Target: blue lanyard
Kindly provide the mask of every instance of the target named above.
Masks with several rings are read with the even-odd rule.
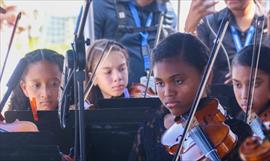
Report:
[[[235,27],[231,25],[230,28],[233,39],[237,52],[238,52],[244,47],[250,44],[251,44],[253,35],[254,35],[255,31],[255,30],[254,26],[250,26],[248,30],[248,31],[245,42],[244,46],[242,46],[238,33]]]
[[[129,4],[129,8],[132,14],[132,16],[135,22],[136,27],[141,28],[142,26],[138,13],[138,12],[135,6],[134,2],[130,2]],[[148,44],[148,39],[149,33],[147,32],[140,32],[140,34],[142,38],[141,42],[141,46],[147,46]],[[153,16],[153,12],[150,12],[148,16],[146,22],[145,27],[150,27],[150,26],[152,22]]]

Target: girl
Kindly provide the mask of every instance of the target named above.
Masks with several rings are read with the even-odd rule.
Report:
[[[246,111],[247,105],[248,88],[250,80],[249,77],[251,70],[250,66],[252,61],[253,46],[251,45],[242,49],[234,58],[232,62],[232,77],[233,87],[237,102],[243,111]],[[260,55],[257,75],[255,85],[255,89],[253,98],[252,109],[255,113],[259,115],[270,108],[270,48],[262,45]]]
[[[35,98],[37,106],[37,110],[54,110],[57,108],[58,100],[58,90],[60,85],[61,75],[62,71],[63,57],[54,51],[46,49],[39,49],[29,53],[24,57],[27,63],[27,65],[23,73],[20,83],[14,90],[10,100],[9,109],[12,110],[28,110],[30,107],[30,99]],[[20,121],[16,120],[15,122],[7,124],[0,120],[0,132],[6,131],[11,132],[38,131],[36,125],[31,122],[25,121]]]
[[[24,57],[27,63],[27,65],[23,73],[19,86],[14,90],[11,100],[10,106],[11,110],[25,110],[30,108],[30,102],[34,97],[36,100],[37,110],[55,110],[58,106],[58,91],[60,86],[62,69],[63,65],[63,61],[64,57],[54,51],[47,49],[39,49],[26,54]]]
[[[161,42],[154,51],[152,62],[153,71],[156,83],[157,93],[162,103],[169,112],[159,112],[156,117],[141,128],[140,129],[129,160],[145,160],[149,161],[170,160],[172,159],[165,150],[165,148],[161,145],[160,140],[163,133],[173,122],[169,123],[172,118],[179,118],[175,116],[185,116],[189,111],[196,93],[198,87],[205,67],[208,59],[208,50],[202,42],[192,35],[181,33],[177,33],[168,37]],[[234,126],[240,126],[232,131],[238,135],[238,140],[243,140],[249,133],[245,128],[249,128],[239,122],[228,121],[228,123],[234,123],[231,128]],[[231,155],[238,155],[237,150],[233,150],[233,154],[231,154],[226,158],[232,157],[234,161],[236,158]],[[194,161],[195,155],[194,158],[187,158]],[[206,92],[203,97],[207,97]],[[182,120],[174,120],[178,122]],[[242,130],[243,134],[239,134]]]
[[[93,81],[94,85],[89,94],[86,101],[91,104],[95,105],[98,99],[108,99],[116,97],[130,97],[127,89],[128,81],[128,58],[127,49],[120,44],[114,41],[103,39],[94,42],[87,52],[87,57],[86,78],[87,76],[86,82],[88,82],[92,76],[94,77]],[[111,50],[107,57],[102,55],[102,53],[106,53],[111,47]],[[96,73],[93,75],[98,63],[101,58],[100,66],[98,66]],[[102,51],[107,50],[104,52]]]

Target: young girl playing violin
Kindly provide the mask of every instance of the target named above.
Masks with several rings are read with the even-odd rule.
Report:
[[[90,79],[92,79],[94,85],[87,97],[87,102],[95,105],[98,99],[108,99],[118,97],[130,97],[127,89],[128,81],[128,58],[127,49],[120,44],[114,41],[103,39],[94,42],[87,52],[86,82],[89,82]]]
[[[172,160],[172,156],[169,156],[168,152],[166,152],[160,141],[165,130],[171,126],[175,121],[171,122],[172,118],[182,118],[183,116],[187,115],[190,109],[202,76],[203,72],[208,60],[208,55],[209,53],[207,47],[195,37],[189,34],[180,33],[176,33],[163,40],[154,50],[152,60],[153,71],[158,95],[163,105],[167,110],[160,111],[152,121],[148,122],[141,128],[139,130],[137,138],[130,156],[130,160],[143,160],[151,161]],[[251,132],[246,132],[245,128],[249,129],[249,127],[241,122],[228,121],[228,123],[234,123],[231,128],[238,126],[238,129],[232,129],[238,136],[238,141],[243,139]],[[233,158],[233,160],[237,160],[237,148],[230,150],[230,155],[227,155],[226,159]],[[193,141],[184,143],[183,151],[188,152],[191,144],[194,145]],[[187,158],[189,160],[195,160],[202,157],[200,156],[196,156],[196,152]],[[178,119],[177,122],[183,123],[182,119]],[[218,135],[219,129],[215,129],[215,131]],[[208,97],[205,91],[204,98]]]
[[[54,110],[57,108],[58,100],[58,91],[60,84],[62,70],[63,60],[63,56],[62,56],[54,51],[46,49],[39,49],[26,54],[24,58],[27,64],[22,76],[20,83],[14,90],[10,100],[9,109],[12,110],[30,110],[30,99],[35,98],[36,100],[37,110]],[[12,123],[5,123],[2,121],[0,121],[0,131],[14,132],[33,131],[38,131],[36,125],[30,122],[26,121],[21,121],[17,120]]]
[[[233,87],[237,102],[243,111],[245,112],[247,108],[248,96],[248,88],[250,81],[251,64],[252,60],[253,50],[253,44],[242,49],[234,58],[232,62],[232,77]],[[260,114],[270,110],[270,47],[262,46],[261,48],[257,75],[256,79],[252,105],[251,107],[254,112],[259,116],[264,117]],[[268,112],[268,120],[270,120],[270,112]],[[266,127],[269,128],[269,125]]]
[[[37,110],[56,110],[58,106],[58,91],[60,86],[62,69],[63,67],[63,61],[64,57],[56,52],[52,50],[46,49],[39,49],[31,52],[25,55],[25,59],[27,63],[27,65],[23,73],[19,86],[14,90],[11,100],[10,106],[11,110],[25,110],[30,108],[30,102],[34,97],[36,101]]]
[[[247,161],[256,159],[254,160],[260,161],[269,160],[270,153],[269,149],[270,121],[270,47],[262,46],[260,50],[260,54],[258,66],[258,70],[257,75],[255,79],[255,87],[253,97],[253,101],[251,106],[251,110],[257,114],[266,128],[264,131],[264,135],[258,135],[258,130],[253,128],[254,134],[256,136],[246,139],[245,141],[241,146],[239,150],[240,155],[243,160]],[[239,105],[244,112],[239,115],[243,117],[247,109],[248,95],[248,89],[250,81],[251,64],[252,60],[253,50],[253,44],[242,49],[234,58],[232,62],[232,77],[233,87],[236,98]]]

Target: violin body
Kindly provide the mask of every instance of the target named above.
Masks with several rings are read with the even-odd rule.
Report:
[[[268,109],[261,113],[259,116],[261,119],[266,128],[266,129],[270,130],[270,107],[268,107]]]
[[[27,121],[21,121],[17,120],[11,123],[6,123],[0,122],[0,128],[8,132],[38,132],[38,128],[37,127],[34,123]]]
[[[247,138],[244,142],[240,147],[239,151],[241,159],[242,159],[245,161],[269,161],[270,159],[270,140],[268,139],[262,142],[263,141],[259,138],[254,136],[252,137]]]
[[[196,112],[195,117],[199,123],[200,128],[201,128],[215,148],[220,158],[224,157],[232,151],[235,147],[237,143],[237,137],[224,122],[226,117],[218,110],[218,101],[215,99],[209,99],[211,100],[201,101],[199,107],[201,108]],[[179,125],[178,126],[176,122],[172,127],[165,132],[162,138],[162,143],[169,152],[170,154],[174,154],[176,151],[179,143],[179,139],[182,135],[183,131],[183,125]],[[181,150],[181,156],[182,160],[208,160],[203,153],[190,136],[184,141],[182,152]]]
[[[270,132],[270,108],[268,108],[268,109],[261,113],[259,116],[262,122],[265,126],[267,131],[264,131],[268,134],[266,134],[266,138],[263,140],[260,138],[256,136],[253,136],[246,139],[240,147],[239,152],[241,159],[243,159],[245,161],[266,161],[270,160],[270,142],[269,138]]]
[[[147,88],[146,90],[146,86],[142,84],[138,83],[132,83],[131,87],[129,89],[130,96],[134,98],[143,98],[144,96],[145,90],[146,92],[146,97],[157,97],[157,96],[151,88]]]

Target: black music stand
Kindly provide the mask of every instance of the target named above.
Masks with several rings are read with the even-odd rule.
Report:
[[[9,123],[13,122],[17,119],[21,120],[22,121],[30,121],[36,124],[40,132],[50,132],[54,134],[55,140],[57,145],[59,145],[61,151],[65,153],[69,153],[69,148],[73,146],[74,136],[74,130],[69,128],[65,129],[60,128],[60,125],[57,111],[39,111],[37,112],[38,116],[38,121],[34,121],[32,112],[30,111],[6,111],[5,114],[5,118],[7,123]]]
[[[46,132],[46,133],[42,132],[36,133],[19,133],[16,132],[12,133],[0,133],[0,138],[1,142],[0,147],[0,161],[60,161],[61,159],[58,148],[57,147],[55,143],[54,136],[50,133]]]
[[[135,107],[133,108],[140,107],[146,107],[157,108],[161,106],[161,102],[159,98],[120,98],[116,99],[102,99],[97,101],[97,107],[102,108],[120,108],[118,107],[128,108]]]
[[[133,104],[129,106],[118,106],[123,103],[128,103],[121,99],[120,98],[118,103],[117,99],[110,99],[113,101],[106,100],[106,104],[110,105],[116,108],[109,108],[105,106],[98,109],[90,110],[85,110],[86,140],[86,152],[88,161],[123,161],[127,160],[130,151],[136,134],[139,127],[146,121],[152,117],[157,109],[161,106],[156,104],[152,102],[158,100],[154,99],[147,99],[140,99],[141,104],[136,107],[133,106]],[[38,111],[39,121],[36,123],[39,129],[47,130],[57,132],[57,128],[60,128],[58,116],[56,111]],[[13,121],[17,118],[23,120],[33,121],[32,113],[29,111],[7,111],[5,114],[7,121]],[[73,130],[74,126],[74,112],[72,111],[68,116],[66,124],[67,124],[66,132],[62,133],[61,137],[57,137],[61,143],[58,145],[66,146],[67,143],[62,142],[62,138],[71,142],[74,139],[68,140],[66,135],[70,135]],[[62,149],[66,149],[70,147],[61,147],[61,151]],[[132,102],[135,99],[131,99]]]

